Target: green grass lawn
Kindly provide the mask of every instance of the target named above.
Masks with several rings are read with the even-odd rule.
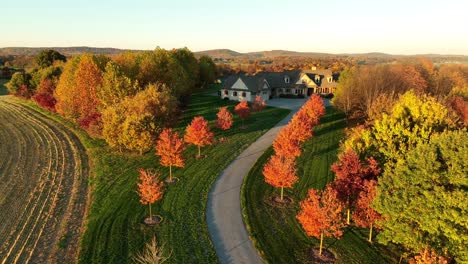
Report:
[[[300,179],[294,186],[294,190],[287,190],[285,193],[294,200],[294,204],[284,208],[276,208],[267,203],[269,198],[279,194],[278,190],[265,183],[262,173],[263,165],[273,153],[272,147],[262,155],[254,166],[245,180],[242,192],[243,213],[251,236],[256,246],[266,261],[270,263],[306,263],[310,260],[309,253],[311,248],[318,246],[320,240],[306,236],[295,217],[299,209],[299,202],[305,198],[309,188],[321,189],[334,178],[334,174],[330,171],[330,165],[335,162],[340,141],[344,135],[343,130],[346,124],[344,115],[328,106],[326,115],[321,120],[322,124],[315,129],[313,138],[305,143],[301,157],[297,161],[298,175]],[[366,241],[367,231],[355,228],[348,228],[341,240],[331,239],[324,239],[324,246],[337,255],[337,263],[385,263],[398,262],[395,258],[388,257],[385,248],[374,244],[370,244]]]
[[[92,161],[94,174],[90,180],[92,191],[92,200],[85,232],[82,239],[79,259],[79,263],[130,263],[132,255],[141,250],[145,243],[155,234],[160,244],[164,244],[165,251],[171,255],[168,263],[218,263],[217,258],[209,236],[205,214],[208,193],[213,183],[222,170],[243,150],[290,112],[286,110],[268,107],[263,112],[254,114],[246,122],[247,128],[240,130],[240,120],[235,119],[235,126],[224,133],[214,128],[216,138],[223,137],[229,138],[227,143],[217,143],[201,150],[208,157],[201,160],[195,160],[196,149],[193,145],[186,149],[186,167],[173,169],[173,176],[180,178],[177,183],[165,186],[164,198],[153,206],[153,211],[162,216],[164,221],[156,227],[147,227],[140,222],[148,212],[148,207],[140,204],[136,191],[137,173],[137,168],[157,168],[164,177],[168,177],[168,169],[159,166],[158,160],[152,151],[142,156],[130,153],[120,154],[108,148],[104,141],[89,138],[82,130],[74,128],[87,149]],[[218,107],[228,106],[232,112],[235,103],[221,100],[217,97],[205,95],[217,89],[213,87],[202,93],[193,95],[189,106],[176,129],[182,132],[194,116],[203,115],[213,127]],[[51,117],[73,127],[74,126],[56,115],[48,113]]]
[[[5,84],[10,80],[6,79],[0,79],[0,96],[3,95],[4,95],[8,94],[7,87],[6,89]]]

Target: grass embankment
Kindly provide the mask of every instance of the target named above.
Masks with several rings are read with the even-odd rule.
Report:
[[[6,79],[0,79],[0,96],[2,95],[6,95],[8,94],[7,87],[6,89],[5,84],[10,80]]]
[[[344,136],[343,130],[346,124],[344,115],[328,106],[326,115],[322,118],[321,123],[314,131],[314,137],[305,143],[301,157],[297,161],[298,175],[300,179],[294,186],[294,190],[287,190],[286,194],[294,200],[294,204],[284,208],[274,207],[267,202],[269,198],[278,194],[278,190],[265,183],[262,173],[263,166],[273,153],[272,147],[262,155],[246,177],[242,191],[243,212],[250,234],[254,241],[256,247],[261,253],[264,259],[270,263],[307,263],[310,259],[310,249],[319,245],[319,240],[306,235],[295,217],[299,209],[299,202],[306,198],[308,188],[321,189],[334,178],[334,174],[330,171],[330,165],[336,161],[339,142]],[[324,246],[336,254],[339,263],[381,263],[394,262],[395,260],[388,257],[376,246],[366,241],[367,231],[355,228],[347,228],[341,240],[331,239],[324,239]]]
[[[180,179],[177,183],[165,186],[164,198],[153,206],[153,211],[165,218],[157,227],[146,227],[140,222],[147,213],[147,207],[140,204],[136,190],[137,168],[157,168],[164,177],[168,177],[168,169],[160,166],[154,150],[142,156],[131,154],[120,154],[112,150],[101,140],[92,139],[79,129],[75,129],[93,161],[94,175],[90,181],[92,191],[92,201],[85,233],[81,241],[80,263],[127,263],[135,253],[140,251],[145,243],[155,234],[159,242],[171,256],[168,263],[218,263],[217,258],[209,236],[205,215],[207,198],[211,186],[221,171],[244,149],[275,124],[287,115],[289,111],[275,108],[266,108],[263,112],[254,114],[245,122],[247,129],[240,129],[241,123],[236,117],[234,127],[225,132],[214,129],[216,138],[225,137],[229,142],[216,144],[202,149],[207,158],[200,160],[195,159],[196,149],[193,145],[188,147],[185,153],[186,159],[186,167],[173,169],[173,175]],[[213,127],[218,107],[228,106],[232,112],[235,103],[221,100],[217,97],[206,95],[217,90],[211,88],[208,92],[193,95],[190,104],[176,130],[182,132],[194,116],[203,115]],[[59,116],[48,114],[65,123]]]

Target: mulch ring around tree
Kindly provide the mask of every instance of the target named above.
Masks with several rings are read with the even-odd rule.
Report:
[[[287,196],[283,196],[283,200],[281,200],[280,196],[271,196],[264,199],[266,200],[265,202],[270,205],[276,207],[281,207],[279,208],[287,207],[295,202],[294,201],[292,198],[291,198]]]
[[[201,154],[200,156],[196,155],[195,154],[195,159],[199,160],[202,159],[206,158],[207,156],[208,155]]]
[[[146,225],[149,226],[153,226],[161,223],[163,220],[162,216],[158,215],[154,215],[150,218],[149,216],[145,216],[142,220],[141,222]]]
[[[335,255],[330,251],[324,248],[322,250],[322,255],[319,254],[320,251],[318,247],[317,248],[313,248],[313,249],[308,251],[309,257],[312,263],[335,263],[336,259]]]
[[[168,178],[167,177],[164,181],[169,184],[171,184],[175,183],[179,181],[179,178],[175,177],[172,177],[172,179]]]

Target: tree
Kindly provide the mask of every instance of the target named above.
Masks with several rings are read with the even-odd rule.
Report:
[[[140,202],[144,205],[149,205],[149,218],[152,222],[152,214],[151,205],[162,198],[163,194],[163,182],[159,182],[159,174],[148,171],[150,170],[139,169],[139,178],[140,182],[137,183],[138,189],[138,194],[140,197]]]
[[[9,82],[5,84],[10,94],[17,94],[17,92],[21,89],[19,88],[25,87],[29,92],[30,88],[30,83],[31,78],[30,74],[23,72],[15,72],[12,76]]]
[[[300,156],[302,152],[300,143],[297,139],[293,137],[295,132],[294,131],[294,127],[288,125],[282,129],[278,134],[276,138],[273,142],[273,147],[276,155],[280,156],[284,158],[293,159]]]
[[[341,215],[343,207],[337,198],[337,194],[329,184],[320,195],[316,190],[312,189],[308,190],[308,195],[306,199],[300,203],[301,210],[296,217],[308,236],[312,236],[320,239],[320,247],[319,254],[322,255],[323,237],[334,237],[338,239],[343,235],[342,229],[345,225]]]
[[[311,126],[315,126],[319,124],[320,119],[325,113],[325,109],[323,101],[321,97],[317,95],[312,95],[306,102],[300,110],[300,112],[305,112],[311,125]]]
[[[231,114],[227,108],[228,107],[221,107],[220,109],[219,107],[219,111],[217,114],[218,119],[217,120],[217,127],[220,129],[224,130],[228,130],[233,124],[232,114]]]
[[[350,150],[345,152],[339,156],[339,161],[331,166],[331,170],[335,173],[336,177],[333,186],[337,193],[338,199],[345,205],[347,212],[347,224],[350,224],[350,212],[356,208],[356,201],[364,187],[364,182],[367,180],[375,180],[380,172],[377,162],[372,158],[368,158],[367,164],[362,164],[358,156],[354,151]]]
[[[42,107],[50,111],[55,112],[55,108],[56,100],[53,96],[53,94],[55,90],[55,85],[53,81],[49,79],[43,79],[38,86],[36,94],[32,97],[34,101],[35,101]]]
[[[162,247],[160,248],[157,243],[155,235],[151,240],[152,241],[147,243],[143,252],[139,253],[137,253],[135,257],[132,259],[138,264],[160,264],[164,263],[168,260],[170,256],[165,257],[164,252],[164,248]]]
[[[251,112],[247,101],[243,101],[236,105],[236,106],[234,110],[239,117],[241,118],[242,122],[242,126],[244,126],[244,120],[248,118],[250,116]]]
[[[266,105],[265,101],[259,96],[257,95],[252,103],[252,110],[256,112],[261,112],[264,108]]]
[[[58,52],[54,50],[49,49],[47,50],[43,50],[35,57],[35,61],[38,66],[42,68],[45,68],[50,66],[55,62],[53,61],[59,60],[64,62],[66,61],[66,57]]]
[[[409,264],[447,264],[449,263],[447,259],[443,256],[439,256],[436,252],[426,247],[425,249],[420,251],[419,255],[415,256],[414,258],[410,260]]]
[[[298,111],[293,117],[288,126],[291,128],[292,132],[291,138],[295,139],[296,140],[301,143],[304,142],[309,139],[312,138],[312,124],[310,121],[309,117],[305,111]]]
[[[363,190],[359,194],[356,204],[356,209],[353,215],[353,219],[357,227],[369,228],[369,236],[368,241],[372,243],[372,233],[375,222],[381,219],[381,217],[379,213],[371,207],[373,201],[374,201],[376,194],[376,187],[377,183],[376,180],[372,180],[368,181],[365,181]]]
[[[397,160],[393,166],[387,166],[378,182],[377,195],[373,204],[374,208],[382,215],[382,220],[378,222],[382,229],[378,236],[379,241],[385,243],[391,242],[402,245],[416,253],[428,246],[438,252],[450,257],[454,257],[457,262],[463,263],[468,261],[468,224],[465,213],[468,209],[466,190],[468,183],[468,134],[465,129],[457,131],[446,131],[431,137],[430,141],[420,143],[414,148],[407,152],[404,158]]]
[[[186,128],[186,133],[184,137],[185,142],[198,146],[198,153],[197,157],[200,158],[201,156],[201,147],[212,144],[214,138],[214,134],[210,130],[208,123],[202,116],[195,117],[190,124]]]
[[[283,201],[283,188],[292,188],[292,185],[299,179],[296,175],[295,161],[291,159],[285,159],[279,156],[275,155],[270,158],[270,160],[264,166],[263,170],[263,174],[265,178],[265,182],[277,188],[281,188],[280,200]]]
[[[200,82],[202,87],[206,86],[205,85],[213,83],[215,81],[217,73],[216,65],[210,57],[205,55],[203,55],[199,58],[200,78]]]
[[[179,136],[178,132],[172,132],[172,129],[168,128],[163,130],[159,136],[159,139],[156,144],[157,155],[160,156],[160,164],[163,166],[169,166],[170,177],[169,178],[169,182],[172,182],[172,166],[178,167],[182,167],[185,165],[184,161],[183,152],[185,148],[183,140]]]
[[[152,147],[157,137],[164,127],[170,126],[174,122],[177,111],[177,101],[166,86],[161,84],[149,85],[143,91],[139,92],[133,97],[127,97],[121,102],[113,106],[107,108],[103,113],[102,119],[103,123],[103,136],[107,143],[113,147],[124,148],[133,151],[137,151],[141,154]]]
[[[108,107],[115,104],[120,102],[127,96],[134,96],[139,90],[138,86],[134,83],[124,74],[119,65],[112,61],[109,61],[106,66],[105,71],[103,78],[102,85],[98,91],[98,96],[104,107]]]

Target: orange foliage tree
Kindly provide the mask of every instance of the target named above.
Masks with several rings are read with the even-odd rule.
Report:
[[[309,119],[308,119],[312,126],[314,126],[318,124],[320,119],[325,113],[325,108],[323,102],[323,101],[320,96],[314,94],[309,98],[300,110],[302,113],[302,111],[306,113]]]
[[[159,138],[156,143],[156,147],[157,155],[160,156],[160,164],[163,166],[169,166],[170,177],[169,178],[169,182],[172,182],[172,166],[178,167],[182,167],[185,165],[184,161],[183,152],[185,148],[183,140],[179,136],[178,132],[173,132],[171,128],[167,128],[160,133]]]
[[[257,95],[252,103],[252,107],[253,111],[258,112],[262,111],[266,105],[265,101],[259,96]]]
[[[371,205],[376,195],[376,187],[377,183],[376,180],[372,180],[368,181],[365,181],[363,191],[360,192],[357,202],[356,210],[353,215],[353,219],[357,227],[369,228],[369,236],[368,241],[372,243],[372,234],[374,223],[381,218],[381,215],[375,210],[371,207]]]
[[[217,114],[218,119],[217,120],[217,127],[220,129],[224,130],[228,130],[233,124],[232,114],[231,114],[227,108],[228,107],[221,107],[220,109],[219,107],[219,111]]]
[[[244,120],[248,118],[250,116],[251,112],[247,101],[243,101],[236,105],[235,110],[236,114],[240,117],[242,121],[242,125],[244,125]]]
[[[137,183],[138,189],[138,193],[140,197],[140,202],[144,205],[149,205],[149,218],[152,219],[151,205],[155,202],[161,199],[163,195],[163,183],[158,180],[159,175],[157,173],[153,173],[147,170],[139,169],[139,177],[140,183]]]
[[[423,250],[421,250],[420,254],[411,259],[409,263],[412,264],[447,264],[449,263],[448,259],[442,256],[440,256],[434,251],[427,247]]]
[[[300,142],[294,138],[294,127],[288,125],[280,131],[273,143],[273,147],[276,155],[286,158],[290,159],[294,159],[299,156],[300,156],[302,152],[300,147]]]
[[[322,255],[323,237],[334,237],[338,239],[343,235],[342,227],[346,226],[341,216],[343,206],[337,198],[336,192],[329,184],[324,191],[323,190],[320,196],[316,190],[312,189],[308,190],[308,195],[306,199],[300,203],[301,210],[296,217],[302,226],[308,236],[312,236],[320,239],[320,247],[319,254]]]
[[[291,129],[292,133],[291,138],[296,140],[300,142],[304,142],[312,137],[312,123],[311,123],[307,114],[305,111],[298,111],[293,117],[290,123],[287,125],[291,127]]]
[[[199,116],[194,118],[191,123],[186,128],[186,133],[184,137],[185,142],[198,146],[198,158],[202,157],[201,156],[201,147],[212,144],[214,138],[214,134],[210,130],[208,123],[203,117]]]
[[[296,177],[295,161],[291,159],[285,159],[277,155],[275,155],[270,158],[269,162],[264,165],[263,170],[263,174],[265,178],[265,182],[277,188],[281,188],[281,193],[280,200],[283,201],[283,188],[292,188],[292,186],[298,179],[297,175]]]

